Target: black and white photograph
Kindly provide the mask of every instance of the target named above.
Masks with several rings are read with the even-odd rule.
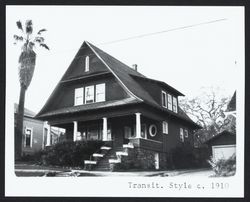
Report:
[[[77,6],[28,6],[8,5],[6,9],[6,112],[5,195],[10,196],[78,196],[103,197],[107,196],[124,197],[244,197],[244,84],[245,73],[244,42],[244,7],[238,6]],[[20,189],[12,189],[16,185]]]

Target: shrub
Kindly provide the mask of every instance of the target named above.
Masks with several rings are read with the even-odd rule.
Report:
[[[171,162],[172,162],[175,169],[195,168],[199,167],[203,167],[207,166],[205,154],[207,154],[206,150],[202,149],[196,149],[192,147],[193,146],[186,144],[188,145],[183,145],[172,149],[171,154],[172,155]]]
[[[90,140],[92,141],[87,141],[83,140],[85,141],[76,141],[78,142],[66,141],[60,142],[40,152],[40,162],[43,164],[50,165],[80,167],[84,167],[84,160],[89,160],[91,155],[95,152],[103,145],[103,141]]]
[[[213,175],[217,177],[224,176],[231,176],[235,175],[236,169],[236,155],[235,152],[232,156],[227,159],[220,159],[216,161],[215,159],[211,158],[208,162],[211,166],[216,175]]]

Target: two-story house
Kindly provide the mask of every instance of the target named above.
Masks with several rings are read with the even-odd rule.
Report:
[[[40,120],[46,120],[52,126],[63,128],[66,130],[66,138],[74,141],[83,140],[101,140],[107,142],[110,147],[103,148],[111,151],[116,151],[117,159],[107,159],[109,155],[105,158],[109,164],[121,163],[121,156],[129,156],[128,149],[137,152],[129,153],[135,155],[133,160],[144,168],[149,168],[153,166],[157,169],[162,168],[166,168],[171,151],[175,147],[185,144],[193,144],[192,130],[199,128],[181,109],[178,104],[178,96],[183,96],[183,94],[174,88],[164,82],[148,78],[138,72],[136,68],[129,67],[113,57],[86,41],[82,45],[69,67],[57,85],[46,103],[37,116]],[[95,164],[98,168],[99,162],[106,157],[99,154],[94,154],[96,161],[86,161],[85,163]]]

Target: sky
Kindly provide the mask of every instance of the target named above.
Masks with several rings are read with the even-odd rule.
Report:
[[[137,63],[139,72],[150,78],[163,81],[180,91],[187,97],[193,97],[199,94],[202,87],[219,87],[226,96],[231,96],[238,87],[237,82],[243,79],[244,65],[244,12],[243,7],[190,7],[180,6],[176,7],[158,6],[132,6],[128,7],[108,6],[103,7],[99,6],[7,6],[6,13],[6,55],[7,87],[11,96],[10,102],[18,102],[20,90],[18,76],[18,59],[21,49],[21,45],[14,45],[13,35],[20,33],[16,26],[16,21],[20,20],[24,23],[28,19],[32,20],[36,31],[43,28],[49,30],[43,34],[46,44],[50,47],[50,51],[39,47],[35,49],[37,56],[35,71],[31,84],[26,92],[25,107],[35,112],[41,109],[73,59],[84,40],[88,41],[126,64],[130,66]],[[124,40],[114,43],[107,42],[130,38],[129,40]]]

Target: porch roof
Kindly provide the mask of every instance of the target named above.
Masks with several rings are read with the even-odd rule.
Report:
[[[39,116],[37,117],[40,118],[44,118],[50,116],[61,115],[68,114],[72,113],[85,111],[98,109],[110,107],[123,106],[123,105],[139,103],[140,101],[134,98],[126,98],[126,99],[114,101],[99,102],[95,103],[88,104],[76,106],[61,108],[56,110],[50,111]]]

